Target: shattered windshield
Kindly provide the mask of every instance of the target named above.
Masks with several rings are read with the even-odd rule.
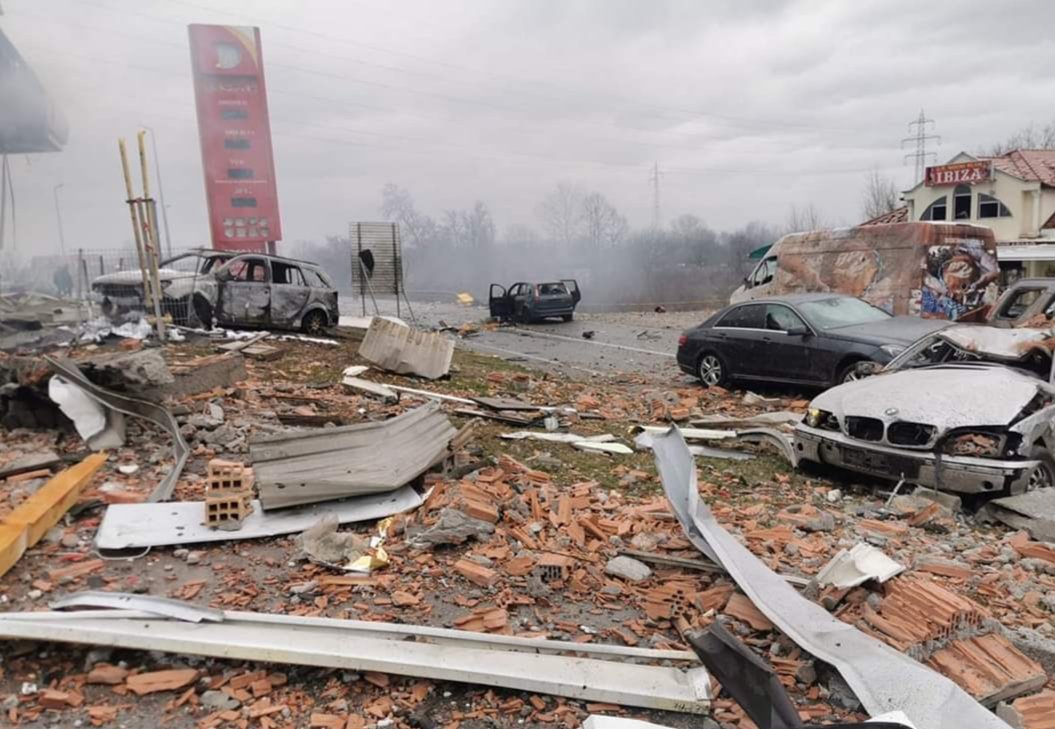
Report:
[[[800,304],[798,308],[815,327],[824,330],[856,325],[891,318],[890,314],[859,299],[845,297],[833,297],[833,298],[807,302]]]
[[[1045,379],[1049,376],[1051,365],[1051,353],[1042,348],[1032,348],[1023,352],[1019,358],[994,355],[984,351],[971,351],[953,342],[943,333],[936,333],[920,339],[890,362],[885,369],[891,371],[919,368],[951,363],[980,363],[1003,364],[1027,371]]]
[[[186,273],[207,273],[214,267],[229,259],[224,256],[205,256],[200,253],[193,252],[176,256],[161,263],[159,267]]]

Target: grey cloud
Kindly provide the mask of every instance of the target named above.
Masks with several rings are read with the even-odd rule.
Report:
[[[262,29],[284,229],[290,241],[342,233],[350,220],[377,218],[382,184],[393,181],[411,190],[422,209],[434,215],[484,199],[499,225],[533,224],[536,203],[562,179],[599,190],[639,227],[652,215],[647,171],[654,161],[670,172],[661,179],[664,217],[693,212],[715,227],[735,227],[755,218],[780,223],[791,204],[814,203],[827,219],[857,221],[862,173],[836,171],[882,168],[908,186],[899,141],[921,108],[938,121],[942,157],[998,140],[1030,122],[1047,123],[1055,82],[1041,71],[1055,64],[1055,44],[1049,39],[1055,6],[1044,0],[1000,4],[987,0],[920,3],[914,0],[841,1],[555,0],[395,0],[389,2],[186,0],[97,0],[5,0],[0,27],[21,48],[70,120],[70,141],[64,153],[12,160],[19,201],[19,239],[37,250],[58,246],[51,191],[61,181],[67,236],[87,248],[115,248],[130,237],[116,152],[116,137],[133,138],[138,123],[151,124],[158,134],[173,233],[181,245],[204,244],[207,229],[185,27],[190,22],[258,24]]]

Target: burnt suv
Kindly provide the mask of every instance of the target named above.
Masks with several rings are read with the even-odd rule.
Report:
[[[338,292],[326,273],[315,263],[260,253],[238,253],[208,250],[198,250],[163,261],[159,267],[163,313],[170,314],[176,324],[191,324],[283,328],[318,333],[338,324]],[[141,271],[132,269],[97,277],[92,284],[93,295],[108,316],[131,310],[145,310]]]
[[[564,280],[540,283],[517,282],[506,288],[496,283],[491,283],[489,291],[489,312],[492,317],[500,320],[529,323],[557,316],[567,322],[572,321],[575,309],[582,297],[576,280],[570,279]]]

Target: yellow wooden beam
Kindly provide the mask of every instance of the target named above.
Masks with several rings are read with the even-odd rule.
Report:
[[[0,524],[0,576],[6,573],[23,555],[27,548],[28,527],[24,524],[15,524],[4,522]]]
[[[86,485],[107,460],[107,453],[101,452],[89,456],[77,464],[58,473],[35,493],[0,522],[0,577],[12,567],[27,549],[40,541],[43,537],[62,517],[77,500]]]

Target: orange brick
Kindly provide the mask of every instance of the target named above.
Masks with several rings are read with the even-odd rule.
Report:
[[[466,559],[460,559],[453,566],[454,570],[470,581],[482,587],[491,587],[497,580],[498,575],[495,571]]]
[[[474,518],[494,524],[498,522],[499,516],[498,510],[492,505],[479,501],[471,500],[467,500],[461,511]]]
[[[64,709],[70,706],[69,698],[70,694],[66,692],[50,689],[44,689],[38,694],[37,701],[40,706],[47,709],[59,710]]]
[[[769,631],[774,629],[773,625],[746,596],[740,593],[734,593],[728,601],[724,609],[725,614],[738,619],[746,623],[756,630],[763,631]]]

